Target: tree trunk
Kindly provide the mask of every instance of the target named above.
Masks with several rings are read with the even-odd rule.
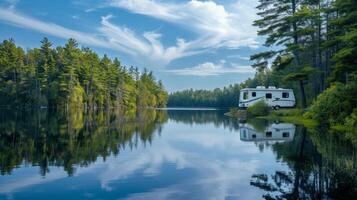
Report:
[[[302,108],[306,108],[306,98],[304,86],[303,80],[300,80],[299,83],[300,92],[301,102],[301,106]]]
[[[322,25],[321,19],[319,18],[318,24],[318,45],[317,49],[318,51],[318,64],[320,71],[319,75],[320,81],[320,88],[319,93],[321,93],[325,88],[325,83],[323,71],[322,58],[322,52],[321,47],[322,37],[321,33]],[[320,11],[321,7],[321,2],[319,2],[318,4],[318,8]],[[321,17],[320,14],[319,15],[320,18]]]
[[[301,104],[302,108],[306,108],[306,97],[305,93],[303,80],[299,80],[299,84],[301,97]],[[296,22],[294,22],[292,23],[293,27],[293,31],[294,33],[293,35],[294,43],[297,47],[298,43],[297,26]],[[300,55],[299,50],[294,50],[294,54],[297,66],[298,67],[302,66],[301,65],[300,59]],[[292,0],[292,12],[294,16],[296,9],[296,0]]]

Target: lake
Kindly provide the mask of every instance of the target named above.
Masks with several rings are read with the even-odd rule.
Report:
[[[90,113],[80,111],[49,113],[45,110],[29,113],[14,111],[1,111],[0,116],[0,199],[187,199],[294,199],[357,199],[357,145],[349,140],[323,130],[311,130],[295,124],[254,119],[243,122],[224,116],[224,110],[191,110],[179,109],[157,110],[149,109],[139,113],[114,111]]]

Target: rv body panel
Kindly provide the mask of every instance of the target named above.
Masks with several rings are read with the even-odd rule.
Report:
[[[294,107],[296,103],[295,98],[295,96],[292,89],[287,89],[271,87],[267,88],[263,87],[259,87],[255,88],[246,88],[241,90],[240,92],[239,103],[239,107],[244,108],[246,108],[252,105],[261,100],[265,101],[269,106],[274,107],[278,106],[281,107]]]

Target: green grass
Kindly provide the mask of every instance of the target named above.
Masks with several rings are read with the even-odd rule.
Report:
[[[277,120],[296,124],[303,125],[306,127],[311,128],[318,126],[318,122],[314,120],[305,118],[303,117],[304,111],[303,109],[293,108],[295,109],[286,109],[272,110],[269,114],[269,115],[257,117],[257,118],[271,120]]]
[[[296,108],[292,108],[294,109],[287,109],[271,110],[268,115],[252,117],[247,117],[250,119],[260,119],[273,120],[271,121],[277,120],[281,121],[286,122],[302,125],[309,128],[313,128],[317,126],[318,126],[318,122],[314,120],[303,117],[304,111],[303,109]],[[240,110],[236,108],[232,108],[226,115],[231,117],[240,118],[245,118],[247,114],[248,113],[244,110]]]

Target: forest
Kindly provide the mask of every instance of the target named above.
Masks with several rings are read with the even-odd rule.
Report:
[[[111,59],[106,55],[101,57],[89,48],[79,48],[78,43],[73,39],[69,39],[65,45],[53,48],[51,42],[45,37],[41,42],[40,48],[27,49],[26,52],[23,48],[16,46],[14,40],[4,40],[0,45],[0,107],[25,108],[49,108],[53,109],[75,107],[90,109],[107,108],[121,108],[131,110],[147,107],[162,107],[166,105],[168,95],[161,81],[157,81],[152,72],[145,70],[140,73],[136,67],[126,67],[122,66],[118,58]]]
[[[223,89],[215,89],[211,91],[195,90],[188,90],[169,94],[168,106],[203,106],[223,107],[238,106],[239,88],[254,87],[260,85],[287,88],[294,88],[300,108],[309,108],[310,112],[306,116],[325,123],[348,123],[352,126],[357,127],[357,21],[357,1],[353,0],[260,0],[257,7],[259,18],[252,24],[258,28],[258,35],[265,37],[264,47],[265,51],[251,55],[252,66],[256,69],[255,77],[244,82]],[[220,99],[222,93],[226,95],[224,100]],[[231,103],[222,103],[226,100]]]

